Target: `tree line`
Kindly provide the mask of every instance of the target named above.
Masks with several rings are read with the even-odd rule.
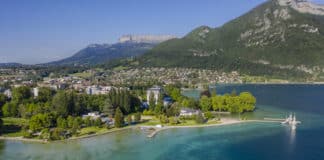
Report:
[[[31,91],[31,88],[26,86],[20,86],[22,87],[13,88],[12,93],[12,98],[9,98],[2,94],[0,94],[1,117],[12,117],[28,119],[30,124],[27,126],[22,126],[24,130],[31,132],[26,134],[26,138],[31,134],[37,132],[53,133],[56,129],[50,132],[48,129],[59,128],[59,131],[68,131],[73,134],[83,126],[102,126],[102,122],[98,120],[82,119],[81,116],[90,112],[98,111],[99,112],[108,115],[112,119],[117,112],[121,112],[122,116],[131,114],[140,111],[140,100],[127,89],[112,89],[108,94],[102,95],[89,95],[71,90],[60,90],[56,91],[46,87],[40,87],[39,92],[37,97],[34,97]]]

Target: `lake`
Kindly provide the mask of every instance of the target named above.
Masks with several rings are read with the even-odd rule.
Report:
[[[67,159],[86,160],[90,159],[135,160],[171,160],[182,159],[191,160],[202,159],[206,160],[211,159],[231,160],[235,159],[246,160],[314,160],[324,160],[324,85],[218,85],[216,88],[218,94],[222,94],[230,92],[235,89],[237,93],[244,91],[251,91],[257,98],[257,110],[253,113],[243,115],[257,119],[263,119],[264,117],[277,118],[283,118],[291,112],[296,113],[297,119],[303,122],[293,131],[285,125],[277,123],[246,123],[224,126],[205,128],[176,129],[166,130],[158,133],[156,137],[152,139],[146,138],[146,135],[139,130],[130,130],[79,140],[64,142],[57,142],[46,144],[31,143],[10,141],[0,141],[0,159],[8,160],[31,159]]]

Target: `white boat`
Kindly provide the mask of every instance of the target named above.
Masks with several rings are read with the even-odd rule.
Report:
[[[286,118],[284,122],[281,123],[284,124],[289,124],[291,126],[292,130],[295,130],[297,128],[297,124],[301,123],[298,121],[296,121],[296,115],[290,114],[288,118]]]
[[[292,116],[292,114],[291,114],[285,119],[286,120],[280,123],[284,124],[290,124],[293,119]]]

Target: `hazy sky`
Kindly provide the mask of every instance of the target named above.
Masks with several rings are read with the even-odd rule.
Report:
[[[170,34],[178,36],[182,36],[201,25],[207,25],[213,27],[219,26],[232,19],[237,17],[265,1],[266,0],[0,0],[0,63],[9,62],[16,62],[29,64],[46,62],[56,60],[70,56],[76,52],[89,44],[96,43],[115,43],[120,36],[126,34]],[[324,0],[314,0],[320,3],[324,3]]]

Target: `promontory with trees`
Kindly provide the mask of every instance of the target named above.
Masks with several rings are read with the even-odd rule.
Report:
[[[220,123],[218,113],[224,112],[237,113],[250,112],[255,109],[256,99],[251,93],[247,92],[218,95],[208,90],[202,92],[199,99],[183,96],[181,86],[175,85],[165,85],[156,97],[153,93],[147,95],[146,90],[150,90],[146,87],[112,88],[107,94],[95,95],[91,95],[73,90],[55,90],[48,88],[39,86],[37,96],[34,95],[31,88],[27,86],[12,87],[12,96],[8,98],[5,94],[0,94],[1,119],[1,133],[3,137],[21,137],[34,139],[55,140],[59,140],[90,135],[103,133],[139,125],[152,126],[159,124],[168,125],[190,125]]]

